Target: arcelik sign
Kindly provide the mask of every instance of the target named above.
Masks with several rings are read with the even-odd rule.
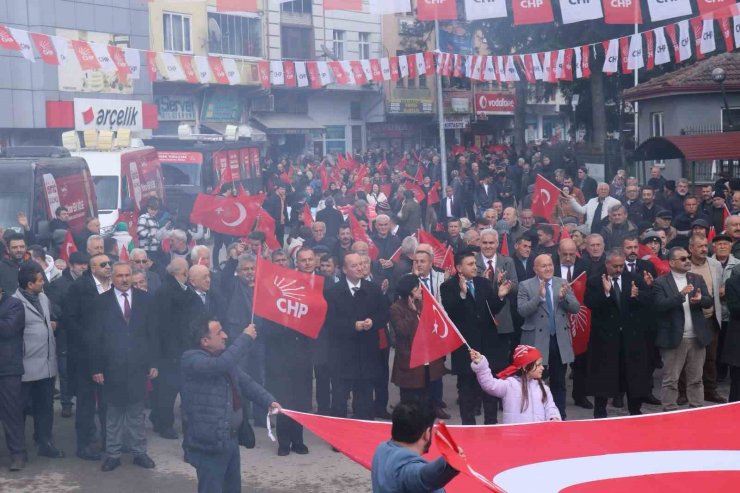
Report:
[[[75,130],[80,131],[91,129],[98,130],[116,130],[120,129],[143,130],[142,102],[137,100],[99,99],[74,98],[74,114]]]
[[[510,115],[514,114],[516,103],[515,95],[506,93],[480,93],[475,95],[475,110],[476,114],[501,115]]]

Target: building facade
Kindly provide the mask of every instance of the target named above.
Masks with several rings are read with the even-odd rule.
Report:
[[[152,86],[146,75],[135,78],[138,74],[120,78],[114,70],[82,70],[73,52],[68,40],[77,39],[124,48],[149,49],[149,34],[146,2],[108,0],[95,2],[71,0],[3,0],[0,4],[0,23],[11,28],[56,36],[63,40],[57,47],[61,58],[59,66],[46,64],[37,56],[33,62],[16,53],[5,50],[0,51],[0,123],[0,148],[12,145],[60,145],[62,132],[73,129],[82,130],[78,113],[99,108],[120,109],[130,108],[135,118],[128,123],[135,135],[146,136],[157,124],[156,111],[152,103]]]

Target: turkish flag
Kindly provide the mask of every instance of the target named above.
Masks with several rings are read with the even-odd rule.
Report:
[[[313,339],[317,338],[326,318],[327,304],[323,296],[324,276],[305,273],[285,268],[258,257],[256,266],[253,305],[255,315],[287,327]]]
[[[217,232],[233,236],[247,236],[252,230],[257,214],[261,209],[260,205],[264,199],[264,195],[250,196],[242,195],[235,197],[231,195],[220,196],[198,193],[189,220],[194,224],[201,224]]]
[[[310,227],[313,225],[314,221],[313,217],[311,213],[311,209],[307,201],[306,203],[305,201],[303,210],[302,215],[303,224],[306,226]]]
[[[535,185],[532,200],[532,204],[531,209],[535,215],[550,219],[557,205],[559,196],[561,192],[559,188],[541,175],[538,174],[535,181]]]
[[[574,354],[577,355],[584,353],[587,349],[590,336],[591,324],[591,310],[584,304],[584,299],[587,281],[586,273],[583,272],[573,280],[570,284],[574,294],[580,304],[580,309],[578,313],[574,314],[569,314],[570,326]]]
[[[454,351],[466,342],[441,306],[426,288],[422,284],[422,310],[412,343],[410,356],[409,367],[414,368],[439,359]]]
[[[734,491],[740,481],[740,452],[736,451],[740,435],[740,427],[723,427],[722,432],[717,432],[717,424],[732,423],[740,419],[740,402],[674,412],[602,419],[486,426],[448,426],[470,463],[475,460],[475,468],[483,478],[491,478],[495,486],[509,493],[575,493],[662,492],[681,493]],[[370,469],[377,445],[390,439],[392,423],[386,422],[360,421],[282,410],[288,415],[365,468]],[[483,491],[481,482],[461,473],[444,488],[449,493],[464,493]],[[434,460],[445,450],[436,432],[427,459]]]
[[[472,468],[469,464],[463,449],[458,446],[451,434],[444,421],[439,421],[435,427],[434,432],[434,436],[436,440],[436,446],[440,453],[452,468],[480,483],[484,487],[489,490],[499,493],[505,493],[505,492]]]
[[[216,0],[216,12],[231,12],[235,11],[240,12],[257,12],[258,7],[257,4],[257,0]]]
[[[427,204],[432,205],[436,204],[440,202],[439,190],[440,186],[440,182],[436,181],[432,186],[427,196]]]
[[[514,19],[514,25],[521,25],[547,23],[552,23],[554,19],[551,0],[522,0],[512,2],[512,7]]]
[[[67,230],[64,240],[60,248],[59,257],[66,262],[69,262],[69,258],[71,254],[78,251],[75,244],[71,231]]]
[[[432,1],[425,0],[417,2],[417,19],[422,21],[439,20],[457,20],[457,9],[456,0],[436,0]]]
[[[650,248],[640,243],[638,251],[638,255],[644,260],[648,260],[655,266],[657,274],[660,275],[667,274],[670,270],[669,264],[667,260],[662,260],[654,254]]]
[[[350,209],[348,215],[352,236],[354,241],[361,241],[367,244],[369,248],[369,255],[372,260],[377,260],[379,256],[379,250],[369,236],[366,231],[359,222],[352,211]]]
[[[255,216],[254,230],[263,232],[266,238],[265,243],[270,249],[274,250],[282,247],[281,243],[276,236],[276,224],[274,218],[260,206],[258,207],[256,218]]]

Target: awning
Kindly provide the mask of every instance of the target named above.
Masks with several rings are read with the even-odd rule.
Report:
[[[266,142],[267,138],[266,134],[264,132],[249,125],[239,124],[239,138],[249,138],[253,142]],[[232,125],[234,124],[219,122],[201,122],[200,125],[209,129],[219,135],[224,135],[225,131],[227,125]]]
[[[634,154],[634,160],[639,161],[674,159],[684,159],[688,161],[695,161],[740,159],[740,132],[728,132],[698,135],[687,135],[656,137],[650,138],[637,147]]]
[[[318,132],[323,133],[326,128],[305,114],[277,113],[252,114],[252,118],[257,125],[264,129],[267,134],[294,134],[310,132]]]

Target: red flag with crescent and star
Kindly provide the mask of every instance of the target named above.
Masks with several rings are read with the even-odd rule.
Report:
[[[466,343],[461,334],[431,293],[422,284],[422,310],[417,328],[413,338],[410,356],[409,367],[414,368],[436,360],[452,352]]]
[[[535,181],[531,208],[534,215],[543,217],[550,220],[555,209],[558,203],[558,198],[561,191],[558,187],[542,176],[538,174]]]
[[[217,196],[199,193],[195,201],[190,217],[190,222],[208,227],[213,231],[234,236],[246,236],[251,232],[256,218],[261,208],[261,204],[264,200],[264,194],[252,196],[242,195],[236,196]]]
[[[573,280],[570,285],[576,298],[580,304],[580,309],[578,313],[574,314],[569,314],[573,350],[575,355],[583,354],[587,349],[590,336],[591,322],[591,310],[585,305],[584,300],[587,280],[586,273],[583,272]]]
[[[69,262],[69,258],[71,254],[78,251],[75,244],[71,231],[67,230],[64,240],[60,248],[59,257],[66,262]]]

